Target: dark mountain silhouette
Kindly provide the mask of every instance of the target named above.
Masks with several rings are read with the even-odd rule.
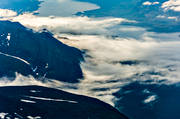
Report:
[[[134,119],[179,119],[180,115],[179,111],[180,105],[179,101],[180,99],[180,83],[167,85],[165,84],[155,84],[148,81],[150,83],[140,82],[133,82],[125,86],[118,92],[114,94],[119,100],[117,100],[116,105],[115,107],[125,114],[129,116],[129,118]],[[149,97],[153,96],[156,98],[151,98]],[[146,103],[145,100],[149,100]]]
[[[6,119],[7,118],[17,118],[24,119],[28,117],[32,117],[36,118],[40,117],[43,119],[127,119],[127,117],[126,117],[118,111],[109,105],[100,101],[96,99],[78,95],[71,94],[66,92],[54,89],[36,86],[22,86],[20,87],[0,87],[0,109],[1,115],[4,115]]]
[[[20,24],[16,22],[4,21],[0,21],[0,76],[2,77],[4,76],[13,77],[15,76],[15,72],[17,72],[27,76],[28,75],[32,75],[37,78],[44,77],[69,82],[78,82],[78,78],[83,78],[83,75],[80,67],[80,63],[83,59],[81,51],[75,48],[71,47],[68,46],[62,43],[53,37],[52,34],[46,31],[39,33],[26,28]]]

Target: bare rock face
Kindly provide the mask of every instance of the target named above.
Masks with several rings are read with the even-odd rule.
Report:
[[[81,51],[75,48],[67,46],[56,39],[50,33],[46,32],[33,32],[32,30],[28,29],[27,29],[20,24],[15,22],[5,21],[0,21],[0,76],[2,77],[4,76],[11,77],[15,76],[15,72],[22,73],[20,74],[27,75],[32,75],[37,78],[45,78],[45,77],[67,82],[78,82],[78,79],[82,78],[83,76],[80,66],[80,61],[84,60],[83,59]]]

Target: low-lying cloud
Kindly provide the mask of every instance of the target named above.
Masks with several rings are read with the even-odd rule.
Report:
[[[165,1],[162,5],[162,9],[163,8],[167,11],[168,10],[172,10],[178,12],[180,12],[180,1],[178,0],[170,0],[166,2]]]
[[[54,32],[52,33],[59,33],[84,34],[109,34],[108,28],[115,26],[123,22],[131,22],[127,20],[122,18],[98,18],[100,19],[85,17],[41,17],[35,16],[29,13],[30,14],[24,14],[13,18],[13,21],[17,21],[28,27],[38,31],[44,28],[48,29],[49,30]]]
[[[166,84],[179,82],[180,74],[179,76],[180,68],[180,57],[179,53],[180,49],[179,33],[159,34],[147,31],[143,28],[131,26],[124,26],[120,23],[125,22],[135,22],[120,18],[100,18],[78,17],[41,17],[35,16],[31,14],[24,14],[10,19],[13,21],[16,21],[21,23],[27,27],[38,31],[45,28],[52,32],[54,36],[64,43],[78,48],[85,51],[85,61],[81,65],[85,78],[84,80],[77,84],[66,83],[57,81],[50,82],[46,82],[46,85],[75,93],[82,94],[98,98],[113,105],[114,97],[112,94],[116,92],[121,89],[121,87],[133,81],[152,81],[152,83],[166,83]]]
[[[0,18],[5,17],[13,17],[17,15],[17,13],[11,10],[5,9],[0,9]]]

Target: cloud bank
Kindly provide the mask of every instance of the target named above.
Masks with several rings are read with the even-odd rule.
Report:
[[[120,18],[100,18],[78,17],[43,17],[35,16],[28,13],[11,18],[11,20],[19,22],[27,27],[35,30],[36,31],[40,31],[45,28],[52,32],[54,36],[64,43],[78,48],[85,52],[84,56],[86,60],[81,65],[85,78],[84,80],[77,84],[66,83],[57,81],[51,79],[47,79],[46,86],[52,87],[65,90],[73,93],[82,94],[90,96],[95,97],[108,103],[113,105],[115,98],[112,94],[120,90],[122,86],[123,86],[134,81],[151,81],[151,83],[166,83],[166,84],[179,82],[180,74],[179,76],[180,68],[180,48],[179,33],[159,34],[151,32],[146,31],[146,29],[138,27],[123,25],[120,23],[127,22],[136,22]],[[41,85],[42,84],[38,82],[37,85]]]
[[[120,18],[99,18],[99,19],[84,17],[41,17],[35,16],[29,13],[30,14],[24,14],[13,18],[13,21],[16,21],[21,23],[26,26],[35,30],[38,31],[44,28],[45,28],[52,31],[56,33],[64,33],[81,34],[108,34],[108,28],[112,27],[119,24],[123,22],[128,22],[128,20]]]
[[[165,1],[162,5],[162,9],[163,8],[167,11],[168,10],[172,10],[178,12],[180,12],[180,1],[178,0],[170,0],[166,2]]]
[[[5,17],[13,17],[17,15],[17,13],[11,10],[5,9],[0,9],[0,18]]]

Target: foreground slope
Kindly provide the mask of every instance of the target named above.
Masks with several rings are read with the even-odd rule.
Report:
[[[180,115],[179,111],[180,105],[179,101],[180,99],[180,83],[174,84],[167,84],[169,85],[163,84],[159,84],[143,82],[133,82],[123,87],[122,88],[119,92],[118,92],[114,94],[118,99],[115,107],[132,119],[179,119]]]
[[[10,117],[8,118],[30,118],[35,117],[33,118],[53,119],[127,119],[125,116],[120,113],[115,109],[109,105],[100,101],[96,99],[78,95],[71,94],[66,92],[54,89],[36,86],[23,86],[19,87],[0,87],[0,111],[0,115],[5,117],[4,118]]]

